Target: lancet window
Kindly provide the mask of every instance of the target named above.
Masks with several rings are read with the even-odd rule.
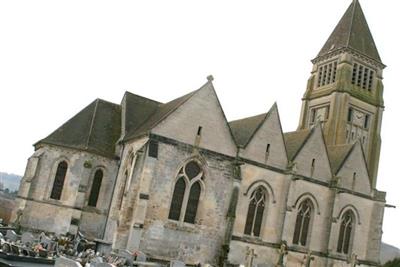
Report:
[[[194,224],[195,222],[201,194],[204,175],[203,171],[197,161],[192,160],[187,163],[179,170],[175,184],[170,208],[169,215],[169,219],[178,221],[182,221]]]
[[[313,216],[313,207],[312,202],[308,199],[306,199],[300,204],[298,208],[295,226],[295,228],[293,240],[293,244],[301,245],[302,246],[306,246],[312,220]]]
[[[341,219],[340,224],[339,237],[338,239],[337,252],[341,253],[348,254],[350,250],[354,228],[354,215],[352,211],[348,210],[348,211],[344,213]]]
[[[99,169],[99,170],[96,171],[93,180],[91,190],[88,203],[89,206],[96,207],[97,205],[99,195],[103,177],[103,171]]]
[[[66,173],[68,168],[68,164],[64,161],[63,161],[58,164],[55,176],[51,193],[50,197],[51,199],[60,200],[64,184]]]
[[[267,192],[264,186],[258,186],[253,192],[250,197],[245,227],[244,234],[258,237],[260,236],[263,219],[263,216],[265,211],[267,199]]]

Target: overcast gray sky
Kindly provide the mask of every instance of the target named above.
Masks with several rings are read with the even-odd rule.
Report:
[[[161,1],[38,1],[0,1],[0,171],[23,174],[27,158],[33,153],[32,144],[50,133],[97,97],[119,104],[125,90],[160,101],[168,101],[200,87],[206,80],[207,75],[212,74],[217,92],[225,112],[229,120],[265,112],[277,100],[284,131],[296,130],[300,112],[301,100],[312,65],[309,61],[315,57],[351,1],[345,0],[227,1],[205,0],[199,1],[177,0]],[[397,171],[397,155],[400,148],[398,138],[400,106],[398,89],[400,69],[399,13],[400,0],[360,0],[382,59],[388,67],[384,72],[385,98],[386,109],[383,120],[381,161],[377,188],[388,192],[388,203],[400,206],[400,183]],[[386,209],[383,240],[400,247],[400,210]]]

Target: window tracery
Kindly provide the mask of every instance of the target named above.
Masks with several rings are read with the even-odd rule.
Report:
[[[204,174],[202,169],[197,161],[192,160],[188,162],[179,170],[175,184],[172,199],[168,218],[174,220],[178,221],[182,221],[194,224],[196,217],[200,199],[202,189],[201,186]]]
[[[355,216],[351,210],[348,210],[348,211],[344,213],[341,219],[340,224],[339,237],[338,239],[337,252],[347,254],[350,252],[351,243],[354,230],[354,220]]]
[[[267,190],[262,186],[260,186],[255,189],[251,195],[249,204],[245,227],[244,234],[259,237],[261,232],[261,228],[263,220],[263,217],[266,205],[267,194]]]
[[[301,245],[302,246],[306,246],[312,219],[313,215],[313,207],[312,202],[308,199],[306,199],[300,204],[298,208],[295,226],[295,228],[293,240],[293,244]]]

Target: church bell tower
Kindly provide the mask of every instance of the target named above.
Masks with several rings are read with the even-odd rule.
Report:
[[[313,66],[312,70],[303,99],[302,110],[298,129],[305,129],[310,128],[318,122],[323,126],[326,141],[328,146],[335,145],[351,144],[359,140],[363,146],[371,179],[371,185],[375,189],[381,142],[380,136],[382,115],[384,109],[383,94],[382,72],[385,67],[381,60],[363,12],[358,0],[354,0],[349,7],[320,51],[316,58],[312,60]]]

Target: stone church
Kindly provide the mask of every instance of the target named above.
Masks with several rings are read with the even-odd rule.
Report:
[[[287,266],[331,266],[378,266],[386,192],[377,191],[376,186],[381,141],[380,134],[384,107],[383,96],[382,72],[385,67],[381,60],[359,2],[354,0],[312,63],[312,71],[304,94],[298,129],[287,133],[282,132],[278,108],[275,104],[264,114],[228,122],[216,94],[211,77],[199,89],[164,104],[126,91],[119,105],[98,98],[48,136],[34,144],[35,151],[28,161],[25,174],[21,183],[14,216],[25,229],[41,230],[60,234],[81,232],[88,236],[109,242],[115,250],[141,251],[154,261],[180,260],[189,265],[201,264],[224,265],[255,265],[274,266],[283,262]]]

